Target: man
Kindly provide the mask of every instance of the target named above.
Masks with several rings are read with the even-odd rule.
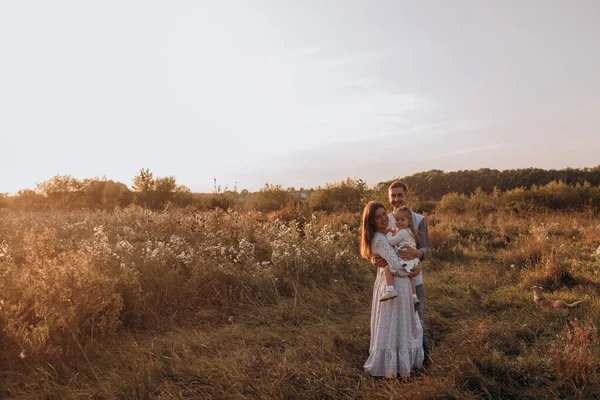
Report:
[[[427,255],[429,250],[428,227],[426,218],[422,215],[413,212],[413,222],[418,232],[418,245],[416,249],[408,247],[400,251],[400,257],[405,261],[417,258],[423,261]],[[423,264],[421,263],[414,267],[410,275],[413,279],[415,285],[417,297],[420,303],[417,311],[423,328],[423,339],[424,361],[425,366],[431,362],[429,354],[428,337],[424,323],[424,293],[423,280],[421,272]],[[388,198],[390,203],[394,210],[407,206],[408,198],[408,187],[403,183],[399,181],[393,181],[388,188]],[[382,258],[376,255],[373,265],[380,267],[385,267],[388,263]],[[392,211],[388,215],[389,223],[388,228],[392,229],[397,225]]]

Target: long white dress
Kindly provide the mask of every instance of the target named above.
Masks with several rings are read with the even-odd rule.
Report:
[[[384,234],[376,232],[372,241],[373,254],[381,256],[387,261],[394,276],[394,285],[399,297],[384,301],[378,301],[386,286],[383,268],[377,268],[377,275],[374,285],[371,315],[371,336],[369,352],[369,356],[364,366],[365,371],[374,376],[382,376],[393,377],[410,375],[412,370],[422,367],[424,355],[422,327],[417,313],[414,309],[410,283],[406,271],[402,266],[402,262],[395,252]]]

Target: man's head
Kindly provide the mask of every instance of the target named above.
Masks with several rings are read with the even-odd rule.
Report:
[[[407,206],[408,198],[408,189],[407,185],[399,181],[395,181],[390,184],[388,191],[388,198],[390,203],[394,209],[402,208]]]

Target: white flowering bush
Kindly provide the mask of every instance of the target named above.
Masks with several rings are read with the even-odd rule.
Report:
[[[18,349],[28,354],[48,353],[59,355],[70,349],[75,349],[74,343],[80,343],[95,336],[101,336],[115,331],[120,322],[119,318],[123,303],[117,285],[122,281],[135,281],[135,278],[125,278],[126,273],[116,274],[112,271],[105,271],[97,253],[84,249],[61,251],[56,251],[56,231],[50,228],[45,228],[39,231],[29,231],[24,234],[23,241],[26,252],[25,262],[18,266],[4,248],[2,260],[2,276],[5,289],[1,295],[1,312],[3,336]],[[91,246],[98,246],[97,241]]]
[[[0,279],[4,289],[1,295],[0,328],[6,343],[13,343],[15,349],[30,354],[62,354],[68,349],[77,349],[76,345],[100,336],[110,334],[120,327],[153,328],[166,318],[193,320],[205,310],[227,310],[237,302],[275,302],[277,296],[292,295],[291,288],[299,286],[326,286],[335,281],[359,282],[367,270],[358,262],[357,233],[346,224],[333,225],[315,216],[301,222],[274,220],[258,212],[243,212],[174,210],[155,213],[135,206],[110,213],[90,212],[11,214],[0,221]]]
[[[354,235],[346,224],[337,230],[326,224],[320,226],[314,218],[311,222],[305,223],[301,230],[295,220],[287,225],[276,221],[270,234],[274,236],[271,243],[272,249],[272,261],[275,273],[278,277],[287,281],[296,280],[302,282],[319,282],[323,284],[329,283],[334,279],[338,278],[342,279],[346,273],[350,272],[352,262],[357,258],[353,251]]]

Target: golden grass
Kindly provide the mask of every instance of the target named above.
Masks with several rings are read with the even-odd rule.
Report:
[[[587,213],[518,216],[507,213],[454,215],[440,213],[430,216],[432,251],[425,265],[426,317],[434,364],[409,379],[372,379],[361,370],[369,347],[369,317],[374,268],[358,257],[357,217],[349,213],[304,215],[300,209],[277,214],[169,211],[159,213],[133,208],[112,213],[4,213],[0,221],[0,278],[3,288],[0,315],[0,359],[3,397],[19,399],[41,398],[56,399],[247,399],[367,399],[590,398],[599,393],[597,326],[600,322],[600,269],[595,251],[600,243],[600,221]],[[553,299],[586,300],[566,317],[534,305],[530,284],[543,284]]]

